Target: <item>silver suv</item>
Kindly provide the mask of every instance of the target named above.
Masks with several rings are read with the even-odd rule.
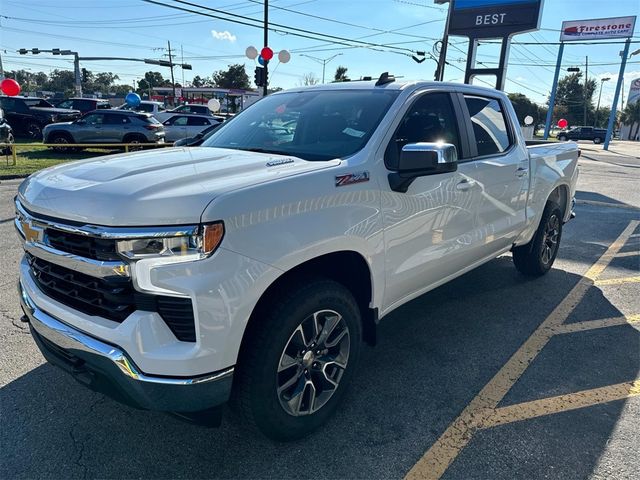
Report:
[[[98,110],[87,113],[77,120],[72,122],[56,123],[47,125],[43,130],[43,139],[45,143],[60,145],[53,148],[60,151],[66,150],[72,144],[82,144],[93,143],[97,144],[110,143],[164,143],[165,132],[163,127],[151,114],[122,110]]]

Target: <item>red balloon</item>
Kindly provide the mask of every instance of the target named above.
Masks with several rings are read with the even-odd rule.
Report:
[[[7,78],[3,80],[0,84],[0,90],[8,96],[15,96],[19,94],[21,90],[20,86],[15,80]]]
[[[562,118],[557,123],[557,124],[560,128],[564,128],[567,127],[568,123],[568,121],[566,119]]]
[[[268,61],[272,59],[274,55],[273,50],[268,47],[265,47],[261,50],[260,54],[263,58],[263,59]]]

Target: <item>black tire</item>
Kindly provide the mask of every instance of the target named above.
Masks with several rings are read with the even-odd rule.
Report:
[[[136,134],[130,134],[126,136],[125,136],[123,140],[123,143],[135,144],[140,143],[147,143],[147,139],[142,135]],[[129,146],[129,151],[134,151],[141,150],[144,148],[141,146]]]
[[[46,143],[61,145],[59,146],[50,147],[55,151],[59,153],[69,152],[73,150],[70,144],[74,143],[73,138],[68,133],[62,132],[54,132],[49,135]]]
[[[564,135],[560,135],[558,138],[559,141],[566,141],[568,140],[566,136]]]
[[[593,143],[596,144],[600,144],[602,141],[603,140],[599,137],[597,137],[593,139]]]
[[[513,248],[513,260],[517,270],[527,276],[535,277],[543,275],[551,269],[558,252],[562,234],[562,225],[563,217],[559,205],[549,200],[546,205],[539,225],[533,238],[528,244]]]
[[[249,330],[242,346],[234,379],[234,389],[232,405],[251,427],[255,427],[268,437],[278,441],[287,441],[301,438],[311,433],[328,421],[336,409],[344,395],[356,368],[362,342],[362,329],[359,308],[351,293],[339,283],[324,279],[313,279],[289,285],[272,296],[272,300]],[[304,340],[305,336],[309,339],[307,344],[313,346],[313,341],[318,341],[318,346],[307,350],[299,350],[295,338]],[[314,313],[319,314],[317,324],[324,327],[315,329],[319,334],[314,337],[308,329],[309,321],[313,322]],[[330,352],[329,341],[339,337],[340,354]],[[325,343],[321,340],[323,328],[330,324],[330,318],[334,326]],[[321,316],[328,313],[339,313],[337,317],[326,316],[323,323]],[[337,386],[333,386],[326,381],[328,376],[333,378]],[[344,369],[337,368],[338,356],[344,364]],[[298,332],[299,326],[308,335],[301,336]],[[345,361],[344,352],[345,344],[348,348]],[[313,389],[307,387],[309,381],[314,385]],[[328,369],[334,369],[334,373],[327,374]],[[328,350],[315,350],[326,346]],[[299,397],[294,394],[298,391],[302,392]],[[306,358],[310,353],[312,358]]]
[[[33,140],[42,140],[42,128],[40,124],[32,121],[26,124],[25,131],[27,137]]]

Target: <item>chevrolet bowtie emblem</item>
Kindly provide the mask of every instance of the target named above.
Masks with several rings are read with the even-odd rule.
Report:
[[[21,220],[20,222],[23,234],[24,234],[26,243],[27,242],[35,243],[42,240],[42,234],[43,230],[41,228],[32,226],[31,223],[25,220]]]

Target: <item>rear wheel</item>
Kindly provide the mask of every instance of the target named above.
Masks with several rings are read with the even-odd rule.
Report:
[[[126,136],[123,140],[124,143],[129,144],[129,151],[135,151],[142,150],[143,147],[138,144],[146,143],[146,138],[141,135],[134,134]]]
[[[70,144],[74,143],[72,138],[68,134],[62,133],[54,133],[49,136],[48,143],[54,144],[53,150],[60,153],[68,152],[72,150]]]
[[[564,135],[560,135],[558,138],[559,141],[566,141],[569,139]]]
[[[33,140],[42,140],[42,129],[40,125],[36,122],[29,122],[26,126],[25,130],[28,137]]]
[[[518,271],[527,276],[540,276],[546,273],[550,270],[557,255],[562,235],[562,213],[559,205],[549,200],[544,210],[541,221],[533,239],[528,244],[513,248],[513,261]]]
[[[600,144],[602,141],[603,140],[599,137],[595,137],[597,138],[594,138],[593,143],[596,144]]]
[[[248,333],[242,349],[237,370],[234,395],[235,403],[244,418],[270,438],[283,441],[304,437],[325,423],[335,411],[343,396],[355,369],[359,355],[362,335],[359,310],[356,301],[347,289],[334,281],[317,279],[296,288],[291,286],[283,293],[276,296],[259,320]]]

